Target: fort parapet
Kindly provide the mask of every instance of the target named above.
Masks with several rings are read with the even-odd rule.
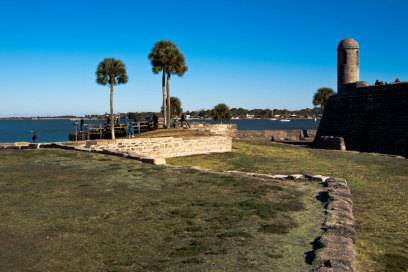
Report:
[[[354,150],[368,152],[374,152],[399,155],[408,156],[408,83],[401,83],[373,86],[358,86],[358,84],[348,84],[343,87],[343,91],[339,94],[331,97],[327,105],[317,133],[316,139],[326,136],[342,137],[347,150]]]

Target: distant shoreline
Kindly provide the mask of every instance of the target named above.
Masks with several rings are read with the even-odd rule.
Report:
[[[6,118],[0,118],[0,121],[19,121],[28,120],[32,121],[39,120],[82,120],[80,119],[89,120],[106,120],[102,118],[94,118],[76,117],[8,117]]]
[[[106,120],[106,118],[97,118],[75,117],[2,117],[4,118],[0,118],[0,121],[22,121],[27,120],[31,121],[40,120],[69,120],[78,121],[82,119],[85,120]],[[311,117],[306,118],[302,117],[304,118],[280,118],[282,119],[277,118],[271,119],[273,118],[233,118],[229,121],[240,120],[268,120],[279,121],[283,119],[296,120],[311,120],[315,119]],[[194,121],[207,120],[212,120],[212,118],[189,118],[188,120]],[[321,118],[316,118],[319,119]]]

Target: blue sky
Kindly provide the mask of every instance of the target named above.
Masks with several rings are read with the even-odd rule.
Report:
[[[311,106],[311,99],[315,90],[322,86],[336,87],[336,48],[339,41],[347,36],[359,40],[361,47],[361,78],[373,83],[376,79],[391,81],[397,77],[408,81],[408,45],[407,26],[408,2],[404,0],[360,1],[356,0],[332,1],[325,0],[293,1],[232,0],[180,1],[100,1],[74,0],[67,1],[35,0],[0,0],[0,64],[1,81],[0,116],[14,116],[103,113],[108,110],[108,88],[95,84],[95,72],[97,64],[105,57],[115,57],[123,60],[128,67],[129,83],[116,88],[116,111],[159,111],[161,104],[161,77],[152,74],[147,55],[156,41],[168,39],[176,43],[186,56],[189,71],[181,78],[172,77],[172,94],[182,100],[184,109],[191,110],[211,107],[222,101],[233,107],[260,108],[282,108],[297,109]]]

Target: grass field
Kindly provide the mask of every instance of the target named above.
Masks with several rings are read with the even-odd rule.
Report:
[[[169,159],[168,163],[180,166],[196,166],[220,171],[227,170],[238,170],[254,172],[281,174],[293,174],[298,173],[330,175],[348,179],[353,194],[354,212],[357,222],[357,247],[359,266],[359,271],[408,271],[408,160],[370,154],[310,149],[293,146],[277,144],[254,144],[235,141],[232,153],[218,154]]]
[[[268,182],[251,179],[205,174],[194,170],[146,165],[131,160],[96,154],[57,150],[0,151],[0,271],[307,271],[310,267],[304,262],[304,253],[311,249],[310,243],[320,232],[319,228],[323,220],[323,207],[314,199],[321,187],[313,184]],[[219,160],[215,157],[208,157],[210,161]]]

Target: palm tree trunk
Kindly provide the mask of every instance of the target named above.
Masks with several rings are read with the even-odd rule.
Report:
[[[170,96],[170,80],[171,76],[170,73],[167,73],[167,128],[170,128],[171,122],[171,113]]]
[[[114,113],[114,88],[112,84],[110,87],[110,110],[111,132],[111,136],[112,140],[115,140],[115,130]]]
[[[167,127],[167,117],[166,94],[166,81],[164,68],[163,67],[162,83],[163,101],[163,111],[164,123],[164,127]]]

